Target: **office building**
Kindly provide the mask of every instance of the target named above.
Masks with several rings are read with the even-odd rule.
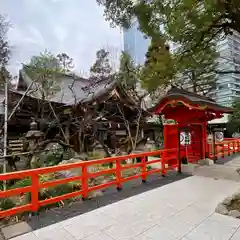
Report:
[[[139,26],[137,20],[134,20],[132,23],[131,27],[128,29],[123,29],[123,38],[124,44],[123,42],[124,51],[128,53],[137,65],[138,64],[143,65],[145,60],[145,55],[148,49],[148,47],[150,43],[150,39],[146,38],[142,32],[138,30]]]
[[[217,102],[218,103],[225,106],[231,106],[234,100],[238,97],[240,97],[240,74],[237,74],[236,71],[240,71],[240,34],[234,32],[233,35],[229,35],[224,39],[219,42],[218,47],[220,55],[219,60],[218,59],[219,64],[218,71],[220,72],[218,75],[216,89],[214,97]]]

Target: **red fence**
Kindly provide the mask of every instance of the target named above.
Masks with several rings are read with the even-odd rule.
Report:
[[[15,207],[11,209],[0,211],[0,218],[24,212],[36,212],[40,207],[78,196],[82,196],[83,199],[87,198],[88,194],[93,191],[105,188],[114,185],[115,185],[119,191],[122,187],[122,183],[138,178],[141,178],[144,183],[147,179],[147,176],[159,172],[165,175],[168,170],[175,168],[180,168],[177,149],[168,149],[149,152],[138,154],[133,154],[125,156],[121,156],[77,163],[56,166],[15,172],[3,174],[0,175],[0,181],[6,181],[16,179],[31,178],[31,185],[19,188],[0,192],[0,198],[6,198],[31,192],[31,202],[22,206]],[[65,184],[74,181],[79,181],[80,186],[78,191],[73,192],[47,199],[39,200],[39,193],[40,189],[53,187],[59,184]],[[42,183],[38,179],[42,175],[70,169],[81,169],[82,174],[79,176],[70,177]],[[106,183],[91,187],[90,188],[88,180],[105,174],[114,174],[115,178],[111,181]],[[89,166],[104,164],[108,164],[109,163],[113,163],[113,168],[111,168],[91,173],[88,170]],[[122,171],[133,168],[139,168],[141,169],[139,174],[127,177],[122,177]],[[142,162],[131,164],[123,164],[123,161],[130,159],[135,159],[140,158]],[[157,169],[148,169],[147,165],[161,163]],[[157,156],[156,160],[147,161],[147,157],[151,156]]]
[[[106,188],[115,185],[118,190],[122,190],[122,183],[135,179],[141,178],[143,183],[147,180],[147,176],[159,172],[164,176],[169,170],[176,169],[181,170],[181,165],[179,159],[179,153],[178,149],[164,149],[158,151],[135,154],[128,155],[89,161],[56,166],[8,173],[0,175],[0,181],[16,180],[28,178],[32,180],[29,186],[12,189],[5,191],[0,191],[0,198],[4,199],[28,193],[31,193],[31,201],[27,204],[6,210],[0,211],[0,218],[9,216],[24,212],[36,212],[40,207],[62,201],[73,197],[82,196],[83,199],[87,198],[90,192]],[[210,158],[216,159],[219,157],[223,157],[240,151],[240,139],[225,139],[224,141],[215,145],[215,151],[213,150],[213,146],[209,143],[209,150]],[[39,192],[40,190],[75,181],[79,181],[79,190],[58,196],[41,200],[39,198]],[[54,173],[61,171],[71,170],[72,169],[81,169],[81,175],[77,176],[51,180],[44,182],[40,182],[40,177],[45,174]],[[93,186],[89,186],[89,179],[93,179],[102,176],[110,174],[114,174],[114,179],[108,182]],[[89,172],[89,167],[99,165],[110,164],[111,162],[113,167],[94,172]],[[141,169],[138,173],[131,176],[125,177],[121,174],[124,170],[136,168]],[[124,164],[124,161],[131,159],[137,159],[137,158],[142,160],[140,162],[129,164]],[[150,169],[147,167],[153,164],[159,164],[159,168],[154,168]],[[154,160],[148,161],[147,157],[151,157],[152,156],[157,158]]]
[[[209,157],[213,159],[224,158],[225,156],[229,156],[235,153],[240,152],[240,139],[230,138],[225,138],[223,142],[219,142],[215,143],[215,152],[212,144],[209,144]]]

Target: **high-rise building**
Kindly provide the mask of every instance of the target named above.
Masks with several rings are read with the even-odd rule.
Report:
[[[216,86],[216,90],[212,91],[210,97],[214,98],[219,104],[226,106],[230,106],[236,97],[240,97],[240,74],[234,73],[234,71],[240,71],[240,34],[234,32],[233,34],[226,37],[218,43],[218,50],[220,54],[218,61],[219,65],[218,68],[219,72],[226,72],[218,74],[217,79]],[[133,20],[131,28],[123,30],[123,41],[124,51],[128,52],[136,64],[143,64],[145,60],[145,55],[148,49],[150,43],[150,39],[144,37],[144,35],[139,29],[139,25],[137,20]],[[172,50],[178,47],[170,44],[170,49]]]
[[[123,38],[124,44],[123,42],[124,51],[128,53],[134,61],[136,64],[140,64],[140,65],[144,64],[145,59],[145,55],[148,49],[148,47],[150,43],[150,39],[145,37],[143,33],[140,31],[139,30],[139,25],[137,20],[134,20],[132,23],[131,27],[128,29],[123,29]]]
[[[219,104],[227,106],[231,106],[233,101],[238,97],[240,97],[240,74],[236,73],[236,71],[240,71],[240,34],[234,32],[233,34],[228,36],[223,40],[219,42],[218,47],[220,56],[218,60],[219,64],[218,69],[219,72],[217,80],[216,90],[214,94],[215,99]]]

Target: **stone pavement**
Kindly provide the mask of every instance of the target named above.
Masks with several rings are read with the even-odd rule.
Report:
[[[14,238],[11,240],[48,240],[52,239],[65,240],[162,240],[230,240],[240,240],[240,220],[214,213],[217,203],[240,188],[240,183],[227,180],[219,180],[198,176],[192,176],[142,193],[88,212],[36,230]]]
[[[223,179],[240,182],[240,175],[236,170],[240,168],[240,156],[239,154],[235,154],[235,155],[228,157],[223,158],[218,160],[216,164],[209,166],[198,166],[190,173],[197,176],[201,176],[214,178],[219,179]]]

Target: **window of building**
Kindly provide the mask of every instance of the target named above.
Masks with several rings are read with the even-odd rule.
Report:
[[[223,85],[219,85],[218,88],[219,90],[228,89],[228,85],[230,84],[221,84]]]

